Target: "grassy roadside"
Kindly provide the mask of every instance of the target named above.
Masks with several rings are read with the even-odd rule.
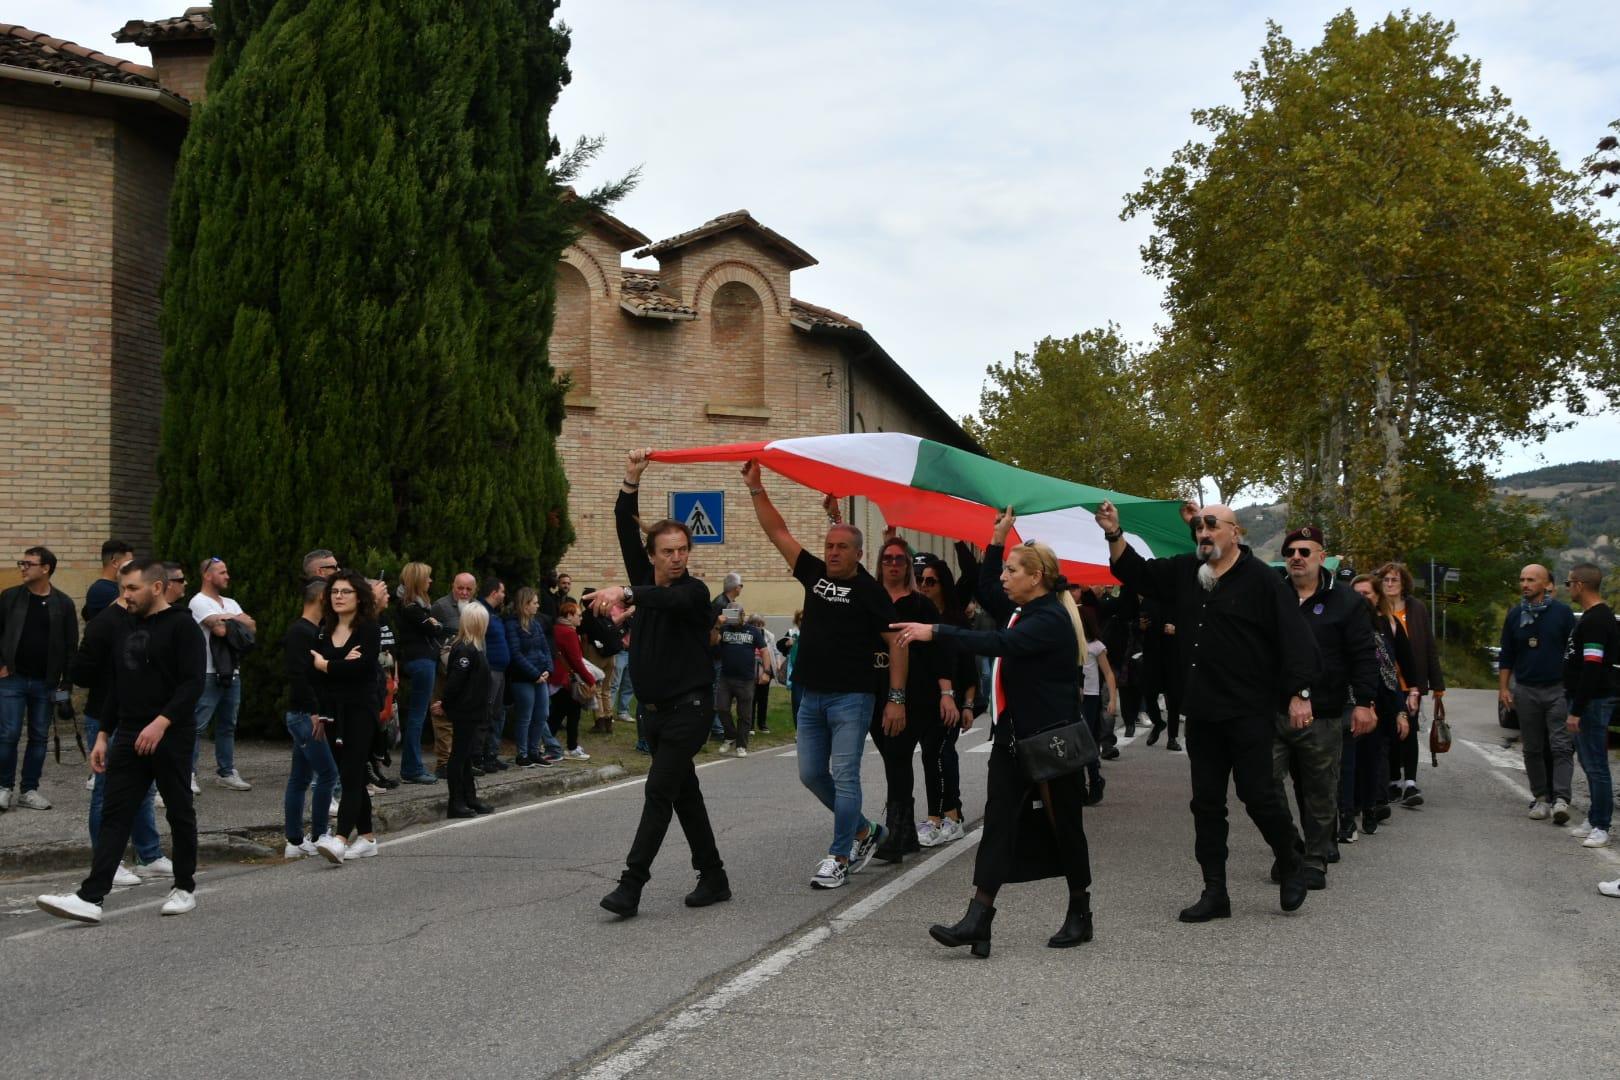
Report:
[[[645,775],[650,765],[650,757],[635,750],[635,724],[615,723],[611,736],[590,732],[591,714],[586,712],[581,721],[580,743],[591,756],[590,765],[618,764],[632,775]],[[768,733],[754,732],[749,739],[749,753],[794,744],[795,732],[791,717],[789,690],[779,686],[772,686],[767,714]],[[711,739],[696,759],[699,764],[718,759],[719,741]]]

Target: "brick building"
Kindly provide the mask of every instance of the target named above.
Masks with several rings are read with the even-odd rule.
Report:
[[[77,594],[98,570],[99,544],[113,534],[148,552],[161,393],[158,293],[167,243],[166,214],[174,164],[194,103],[200,103],[214,43],[208,8],[193,8],[172,19],[129,22],[114,37],[152,50],[151,68],[18,27],[0,24],[0,243],[13,259],[0,290],[0,554],[44,541],[62,560],[58,583]],[[974,449],[965,434],[855,320],[792,297],[790,275],[816,262],[795,244],[739,210],[657,243],[608,213],[593,213],[559,268],[558,308],[550,358],[572,380],[560,447],[571,485],[570,509],[578,540],[562,565],[580,585],[617,582],[623,577],[610,518],[624,454],[630,446],[683,446],[854,431],[898,430]],[[739,475],[727,465],[674,469],[654,466],[643,488],[644,511],[662,515],[669,490],[725,490],[726,543],[699,549],[693,566],[714,584],[731,569],[745,575],[748,607],[781,615],[797,606],[798,589],[758,528]],[[824,524],[819,497],[777,477],[767,483],[793,530],[814,549]],[[875,540],[884,525],[874,510],[855,499],[845,513]],[[656,270],[621,264],[626,251],[658,263]]]

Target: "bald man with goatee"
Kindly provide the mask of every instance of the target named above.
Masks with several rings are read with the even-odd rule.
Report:
[[[1272,771],[1274,727],[1279,722],[1299,731],[1312,724],[1311,686],[1319,667],[1317,648],[1295,597],[1282,578],[1241,543],[1242,529],[1227,506],[1184,504],[1181,516],[1193,530],[1196,553],[1147,560],[1130,545],[1113,504],[1106,501],[1094,516],[1109,545],[1112,572],[1127,589],[1162,604],[1182,639],[1180,659],[1185,671],[1183,706],[1191,771],[1196,856],[1203,874],[1203,894],[1179,914],[1182,922],[1199,923],[1231,916],[1226,877],[1228,783],[1235,780],[1238,796],[1273,851],[1281,877],[1280,903],[1284,911],[1297,910],[1306,898],[1302,842]]]

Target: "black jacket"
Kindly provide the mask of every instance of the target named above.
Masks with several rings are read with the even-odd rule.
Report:
[[[434,625],[428,621],[434,617],[429,605],[416,602],[403,602],[398,606],[395,620],[398,655],[400,666],[425,659],[438,660],[442,640],[451,632],[441,625]]]
[[[134,618],[123,606],[113,603],[102,609],[86,626],[83,637],[69,667],[69,676],[72,682],[89,690],[85,708],[85,716],[99,720],[106,714],[111,688],[114,646]]]
[[[483,651],[462,640],[452,647],[448,660],[442,702],[445,713],[451,718],[481,715],[488,710],[491,682],[494,674]]]
[[[1318,674],[1311,684],[1313,716],[1317,718],[1339,717],[1350,705],[1373,707],[1376,702],[1378,671],[1373,624],[1367,619],[1367,602],[1352,589],[1340,586],[1335,575],[1320,569],[1317,591],[1299,607],[1312,631],[1322,661]],[[1288,588],[1296,598],[1298,594],[1290,581]]]
[[[1320,661],[1314,639],[1301,614],[1296,596],[1272,569],[1243,547],[1237,560],[1207,592],[1198,581],[1199,560],[1192,554],[1147,560],[1128,546],[1110,568],[1126,587],[1164,604],[1167,620],[1177,627],[1179,662],[1183,673],[1182,712],[1192,720],[1220,721],[1242,717],[1273,716],[1287,709],[1288,699],[1314,683]]]
[[[53,586],[50,591],[48,605],[50,639],[48,643],[46,682],[52,686],[67,686],[68,669],[78,645],[78,615],[71,597]],[[20,584],[0,592],[0,664],[15,673],[16,654],[27,616],[29,591],[25,585]]]
[[[708,690],[713,684],[713,668],[708,636],[713,625],[707,585],[688,574],[664,587],[655,586],[653,569],[642,543],[637,496],[620,491],[615,506],[615,525],[633,597],[629,670],[639,700],[657,704],[691,692]]]
[[[1001,657],[1001,680],[1008,706],[1001,719],[1009,722],[1016,737],[1026,737],[1046,729],[1080,721],[1080,669],[1079,644],[1073,621],[1056,593],[1044,595],[1017,609],[999,585],[1004,550],[998,544],[987,547],[980,571],[979,601],[1000,623],[1007,623],[1016,611],[1017,623],[998,630],[978,631],[943,624],[936,627],[936,636],[972,654]]]

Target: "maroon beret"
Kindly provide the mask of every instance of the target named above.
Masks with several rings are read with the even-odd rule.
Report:
[[[1325,542],[1322,530],[1317,525],[1307,525],[1293,529],[1287,534],[1282,545],[1285,551],[1297,541],[1312,541],[1325,548]]]

